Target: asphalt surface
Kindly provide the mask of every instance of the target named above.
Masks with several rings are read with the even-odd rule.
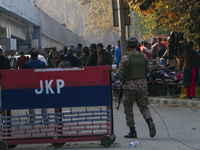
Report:
[[[136,139],[125,139],[123,135],[130,131],[126,125],[123,105],[121,105],[119,111],[115,109],[113,110],[114,114],[114,131],[116,136],[116,140],[109,148],[105,148],[100,145],[100,141],[98,142],[80,142],[70,143],[66,142],[65,145],[60,148],[56,148],[59,150],[68,150],[72,149],[89,150],[108,149],[123,150],[137,149],[144,150],[191,150],[192,148],[187,147],[176,141],[172,140],[168,137],[167,131],[164,125],[159,116],[160,115],[166,124],[171,137],[178,140],[187,145],[200,150],[200,136],[199,138],[200,132],[200,110],[198,106],[194,106],[186,105],[185,107],[177,105],[180,103],[173,104],[173,102],[166,104],[162,103],[164,100],[157,101],[162,98],[154,99],[156,98],[150,98],[151,104],[155,110],[160,114],[158,115],[150,106],[150,110],[156,126],[157,134],[154,138],[149,138],[149,132],[148,127],[145,121],[139,111],[139,110],[135,104],[134,109],[134,113],[138,138]],[[37,144],[33,145],[18,145],[14,150],[45,150],[56,149],[50,144]],[[139,142],[138,146],[133,148],[129,146],[132,141],[137,141]],[[113,107],[117,106],[117,102],[113,102]],[[180,101],[180,99],[173,99],[173,101]],[[187,101],[187,99],[183,99],[182,101]]]

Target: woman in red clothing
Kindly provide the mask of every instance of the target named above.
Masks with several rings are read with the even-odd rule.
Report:
[[[193,50],[193,42],[189,42],[186,46],[186,50],[184,54],[184,60],[185,64],[184,73],[183,85],[186,87],[186,91],[188,99],[196,98],[195,91],[195,85],[199,80],[199,64],[200,58],[199,54],[194,51]]]

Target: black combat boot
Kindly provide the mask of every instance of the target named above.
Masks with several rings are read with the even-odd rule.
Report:
[[[155,125],[152,119],[150,118],[145,121],[147,122],[149,129],[149,133],[151,138],[155,137],[156,133]]]
[[[130,127],[130,131],[126,136],[125,134],[124,138],[137,138],[137,133],[135,129],[135,127]]]

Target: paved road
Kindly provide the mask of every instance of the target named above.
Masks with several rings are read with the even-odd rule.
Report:
[[[168,136],[165,128],[162,122],[157,114],[150,108],[150,110],[154,119],[155,125],[156,123],[157,134],[155,138],[150,138],[148,128],[146,123],[140,114],[139,110],[136,106],[134,107],[136,127],[138,138],[136,139],[126,139],[122,136],[130,131],[126,127],[122,104],[119,111],[114,110],[114,125],[115,133],[117,138],[114,144],[112,144],[109,148],[105,148],[108,150],[112,149],[119,150],[140,149],[138,150],[191,150],[191,149],[175,141],[171,140]],[[157,105],[153,106],[162,117],[164,121],[165,121],[171,136],[172,137],[181,141],[184,143],[196,148],[200,149],[200,137],[199,139],[200,131],[200,112],[188,112],[188,109],[192,109],[196,107],[173,107]],[[79,142],[77,143],[66,143],[62,148],[58,148],[58,150],[71,150],[75,149],[84,150],[91,150],[106,149],[100,145],[99,146],[100,142]],[[51,147],[51,144],[41,144],[37,145],[18,145],[14,150],[47,150],[54,149],[54,147]],[[129,147],[130,142],[135,141],[139,141],[139,145],[134,148]],[[118,104],[114,102],[114,107]]]

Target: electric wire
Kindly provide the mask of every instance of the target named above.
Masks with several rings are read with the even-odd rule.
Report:
[[[172,138],[170,134],[167,126],[165,122],[158,112],[154,109],[154,107],[150,105],[150,107],[155,111],[153,112],[157,112],[156,113],[162,121],[166,129],[168,136],[170,139],[182,144],[183,145],[187,147],[195,150],[199,150],[199,149],[192,147],[182,142],[181,141],[174,138]]]
[[[181,141],[174,138],[172,138],[170,134],[167,126],[165,122],[158,112],[156,111],[152,105],[150,105],[150,106],[159,117],[163,123],[166,129],[168,136],[170,139],[182,144],[183,145],[187,147],[195,150],[199,150],[199,149],[192,147],[182,142]],[[140,93],[135,89],[136,92],[145,100],[145,98],[140,94],[142,93]]]
[[[168,136],[171,140],[175,141],[185,146],[194,150],[200,150],[196,148],[195,148],[184,143],[179,140],[178,140],[174,138],[172,138],[170,134],[167,126],[165,122],[158,112],[154,109],[154,107],[150,105],[150,106],[159,117],[163,123],[166,129]],[[146,100],[144,96],[140,93],[130,84],[129,84],[142,98],[142,99]],[[126,81],[127,83],[127,81],[124,77],[120,76]],[[137,86],[139,87],[138,84]]]

